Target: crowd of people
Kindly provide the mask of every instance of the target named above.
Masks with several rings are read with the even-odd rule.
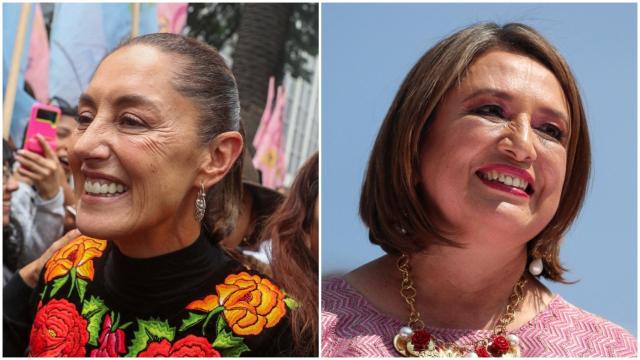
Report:
[[[16,148],[12,142],[3,140],[3,227],[4,241],[3,356],[318,356],[318,153],[309,158],[285,194],[263,187],[246,154],[244,132],[240,119],[238,89],[233,75],[216,50],[192,38],[173,34],[150,34],[131,39],[110,52],[100,63],[76,107],[56,98],[51,101],[63,111],[57,126],[57,145],[54,151],[43,137],[37,137],[44,155]]]

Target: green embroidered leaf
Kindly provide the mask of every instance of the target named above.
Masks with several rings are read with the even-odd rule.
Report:
[[[216,334],[218,334],[225,328],[227,324],[225,318],[224,320],[224,316],[220,315],[217,321]]]
[[[137,320],[137,329],[134,333],[132,343],[129,347],[126,357],[136,357],[139,353],[147,348],[149,342],[156,341],[161,341],[161,339],[166,339],[170,342],[173,341],[175,334],[175,328],[170,326],[166,320],[162,321],[153,318],[149,320]]]
[[[222,328],[222,331],[218,333],[214,342],[213,343],[213,347],[217,349],[230,349],[238,346],[243,344],[243,338],[234,336],[232,333]]]
[[[64,276],[64,277],[56,279],[53,283],[51,292],[49,297],[52,298],[60,289],[67,281],[69,279],[69,275]]]
[[[206,332],[206,328],[209,322],[213,316],[223,311],[224,309],[224,307],[223,306],[219,306],[217,307],[207,314],[202,326],[202,335],[204,336]]]
[[[287,296],[284,300],[285,303],[288,308],[292,310],[297,308],[300,306],[296,300],[292,298],[288,297]]]
[[[129,326],[133,324],[133,322],[128,322],[118,327],[120,329],[124,330],[129,327]]]
[[[222,356],[225,357],[240,357],[243,352],[251,351],[250,350],[250,349],[246,344],[242,343],[241,345],[234,347],[230,349],[223,349],[220,351]]]
[[[70,271],[69,272],[71,279],[71,286],[68,293],[67,297],[70,297],[73,291],[76,286],[76,273],[77,271],[75,267],[72,267]]]
[[[90,300],[84,300],[81,313],[88,321],[87,330],[89,333],[89,339],[88,343],[94,346],[98,346],[97,342],[101,329],[101,325],[104,315],[109,309],[105,306],[103,301],[98,297],[91,296]]]
[[[42,292],[39,294],[39,298],[41,302],[43,300],[46,293],[48,289],[48,285],[45,285]]]
[[[203,320],[206,316],[205,314],[199,314],[191,312],[189,312],[189,316],[187,319],[183,319],[182,323],[178,331],[182,332],[196,325]]]
[[[87,281],[78,278],[77,281],[76,285],[78,290],[79,298],[80,296],[80,301],[83,302],[85,296],[87,284],[88,284]]]

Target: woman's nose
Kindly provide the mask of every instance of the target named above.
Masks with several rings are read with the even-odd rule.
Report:
[[[18,181],[14,175],[12,174],[8,177],[7,181],[6,188],[9,193],[11,193],[17,190],[19,186]]]
[[[500,151],[506,154],[518,162],[530,163],[536,160],[537,154],[534,142],[535,140],[535,134],[528,116],[520,116],[508,123],[505,135],[500,141],[499,146]]]
[[[74,156],[81,160],[98,159],[105,159],[109,157],[108,136],[107,130],[96,118],[85,130],[81,132],[75,137],[73,146],[71,150]]]

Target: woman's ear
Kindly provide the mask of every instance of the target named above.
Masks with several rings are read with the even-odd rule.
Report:
[[[204,187],[209,188],[219,182],[226,175],[241,153],[243,148],[243,137],[238,131],[228,131],[220,134],[210,141],[208,147],[208,151],[205,155],[205,159],[202,164],[200,170],[201,176],[198,177],[196,186],[200,188],[200,182],[204,177]]]

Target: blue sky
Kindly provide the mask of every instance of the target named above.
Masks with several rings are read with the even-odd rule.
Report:
[[[366,230],[357,215],[361,182],[370,150],[382,120],[404,76],[423,53],[443,37],[465,26],[481,21],[520,22],[533,26],[555,45],[568,61],[578,81],[588,116],[593,156],[592,176],[585,204],[578,219],[565,238],[560,258],[569,270],[567,279],[580,281],[573,285],[546,284],[572,303],[621,325],[637,336],[637,320],[636,153],[636,90],[636,4],[507,4],[322,4],[322,274],[343,273],[384,254],[379,248],[369,243]]]

